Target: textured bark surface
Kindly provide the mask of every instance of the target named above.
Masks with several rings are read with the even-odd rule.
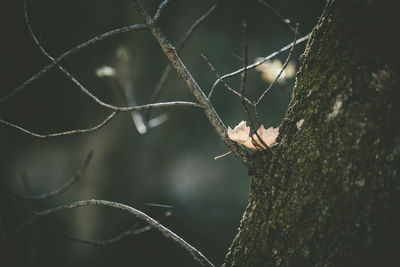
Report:
[[[400,114],[399,59],[395,39],[396,32],[393,13],[394,7],[384,1],[329,0],[301,59],[301,67],[288,111],[280,127],[279,145],[267,151],[254,153],[250,170],[251,180],[249,201],[237,234],[226,257],[224,266],[394,266],[388,263],[400,262],[400,141]]]

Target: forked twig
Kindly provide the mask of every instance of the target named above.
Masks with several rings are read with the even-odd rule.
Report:
[[[155,27],[150,23],[152,19],[144,8],[141,2],[137,0],[134,0],[133,2],[137,11],[149,28],[151,33],[160,46],[163,52],[177,72],[179,77],[184,81],[191,92],[201,106],[205,115],[222,140],[233,153],[247,166],[250,164],[250,160],[248,152],[243,149],[239,145],[228,138],[226,128],[221,119],[212,106],[202,90],[186,67],[182,62],[175,49],[168,41],[165,36],[159,28]]]
[[[146,214],[136,209],[126,205],[116,202],[109,201],[105,200],[96,200],[85,200],[71,203],[54,208],[35,213],[19,227],[19,231],[30,225],[39,219],[68,210],[73,209],[78,207],[89,206],[105,206],[123,210],[128,212],[141,219],[146,221],[148,223],[153,227],[159,231],[166,237],[172,240],[177,243],[192,255],[192,257],[204,266],[214,266],[203,254],[180,237],[176,234]]]
[[[158,104],[164,104],[162,103],[158,103],[146,105],[136,106],[118,107],[104,102],[91,93],[71,74],[60,65],[59,66],[59,62],[46,52],[46,50],[41,45],[38,40],[31,27],[28,15],[27,4],[26,0],[24,0],[24,7],[26,23],[29,31],[35,43],[39,48],[43,54],[51,60],[66,76],[79,87],[81,91],[87,95],[94,101],[101,106],[114,111],[123,112],[128,112],[137,110],[141,110],[154,108],[159,107]],[[170,104],[178,106],[183,105],[193,106],[193,104],[196,105],[195,103],[179,101],[173,102],[167,102],[169,107]]]
[[[144,30],[148,29],[147,25],[139,24],[135,24],[113,30],[99,35],[71,49],[65,52],[59,56],[52,62],[39,71],[9,93],[0,98],[0,104],[5,102],[26,88],[34,81],[41,77],[50,70],[55,67],[64,59],[71,55],[76,53],[83,49],[88,47],[98,42],[115,36],[120,34],[129,32],[137,30]]]
[[[85,172],[91,160],[93,154],[92,150],[87,156],[81,167],[79,169],[66,183],[54,190],[47,193],[42,194],[38,195],[20,195],[13,192],[7,190],[6,192],[10,194],[14,197],[23,200],[28,200],[32,201],[41,200],[45,200],[59,195],[63,193],[68,189],[74,184],[81,179]]]
[[[153,18],[153,24],[156,25],[162,12],[169,2],[169,0],[164,0],[159,6],[156,12],[156,13]]]
[[[221,77],[215,69],[214,67],[207,57],[203,54],[201,54],[201,56],[203,59],[208,65],[211,70],[214,74],[222,83],[226,88],[226,89],[234,94],[239,97],[242,98],[242,95],[228,85]],[[243,98],[249,105],[253,105],[252,101],[251,101],[247,98],[243,96]]]
[[[293,45],[293,43],[291,43],[287,45],[276,51],[256,62],[248,66],[247,66],[246,70],[249,70],[254,68],[260,65],[278,55],[290,49]],[[233,72],[221,76],[221,79],[224,80],[228,78],[232,77],[241,73],[244,71],[244,67],[239,69]],[[220,81],[218,78],[214,83],[210,90],[208,97],[209,101],[211,98],[216,87]],[[301,43],[307,40],[311,35],[311,33],[310,33],[305,36],[297,40],[297,44]]]
[[[178,53],[183,48],[189,39],[198,27],[213,13],[220,1],[221,0],[218,0],[210,9],[192,24],[192,25],[187,31],[179,43],[176,49]],[[170,63],[165,68],[155,89],[151,100],[151,104],[157,102],[164,88],[173,69]],[[145,122],[147,123],[150,119],[152,111],[152,109],[150,109],[146,112],[145,117]]]

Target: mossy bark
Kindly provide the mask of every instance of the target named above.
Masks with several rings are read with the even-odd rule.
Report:
[[[224,266],[387,266],[390,261],[400,263],[400,107],[399,55],[397,44],[393,41],[398,32],[395,26],[394,6],[387,1],[329,0],[301,59],[301,66],[287,113],[280,127],[279,145],[267,151],[254,153],[252,160],[249,202],[242,219],[239,230],[227,254]]]

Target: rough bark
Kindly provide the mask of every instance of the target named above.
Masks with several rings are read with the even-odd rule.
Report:
[[[242,219],[239,230],[227,254],[224,266],[388,266],[395,261],[399,262],[400,240],[400,179],[398,170],[400,166],[400,119],[399,58],[394,38],[396,34],[394,6],[386,1],[329,0],[301,59],[301,66],[291,102],[280,128],[279,145],[265,152],[258,152],[253,155],[250,171],[251,179],[249,202]]]

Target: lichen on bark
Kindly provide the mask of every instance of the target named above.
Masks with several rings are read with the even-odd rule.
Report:
[[[251,179],[249,200],[239,230],[227,254],[224,266],[381,266],[398,259],[396,254],[400,248],[400,180],[398,169],[400,165],[400,123],[399,59],[395,44],[391,40],[395,34],[394,17],[389,16],[393,7],[376,1],[329,0],[301,58],[301,68],[286,115],[280,126],[279,145],[269,150],[253,154],[250,170]]]

